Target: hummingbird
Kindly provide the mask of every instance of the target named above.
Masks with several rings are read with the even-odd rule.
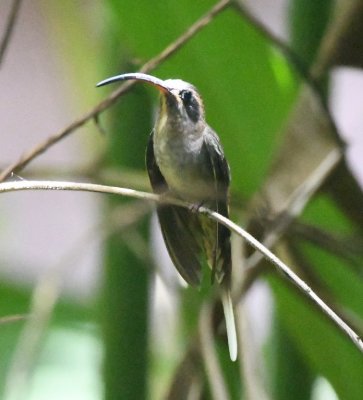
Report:
[[[154,128],[149,137],[146,152],[146,166],[153,191],[158,194],[170,194],[192,204],[195,209],[203,205],[229,218],[229,201],[230,169],[218,136],[205,120],[205,112],[202,99],[195,86],[180,79],[171,79],[163,80],[144,73],[127,73],[109,78],[98,83],[97,87],[120,81],[135,80],[148,83],[160,91],[160,107]],[[231,276],[232,268],[230,230],[208,217],[179,206],[162,204],[157,206],[157,213],[164,240],[170,256],[177,270],[188,284],[195,287],[200,286],[202,279],[203,263],[207,263],[211,270],[211,279],[212,283],[216,280],[220,286],[220,295],[225,317],[230,357],[234,362],[237,357],[237,340],[233,305],[231,297]]]

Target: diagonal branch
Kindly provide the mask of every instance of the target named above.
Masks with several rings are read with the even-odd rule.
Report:
[[[0,66],[2,62],[7,49],[10,42],[11,36],[14,31],[15,24],[18,16],[22,0],[14,0],[12,4],[12,6],[7,22],[3,37],[0,43]]]
[[[246,231],[227,218],[211,210],[201,206],[197,212],[204,214],[227,227],[232,232],[243,238],[247,243],[262,254],[266,260],[274,265],[276,269],[316,304],[325,315],[334,322],[337,326],[356,346],[363,354],[363,341],[356,332],[337,315],[319,296],[282,261],[266,247]],[[191,204],[185,202],[177,199],[166,196],[161,196],[150,193],[138,191],[132,189],[85,183],[49,181],[22,181],[20,182],[8,182],[0,184],[0,193],[24,190],[56,190],[81,191],[111,194],[142,199],[155,202],[174,205],[191,208]]]
[[[66,127],[55,134],[50,136],[21,156],[19,160],[13,163],[0,173],[0,182],[5,180],[12,172],[17,173],[29,164],[35,158],[44,152],[50,147],[55,144],[81,127],[90,120],[96,118],[102,112],[111,106],[136,83],[133,81],[127,81],[114,91],[105,99],[89,111]],[[140,68],[140,72],[146,73],[154,69],[171,56],[191,39],[197,33],[206,26],[220,13],[230,5],[230,0],[221,0],[192,25],[178,38],[168,46],[158,55],[151,59]]]

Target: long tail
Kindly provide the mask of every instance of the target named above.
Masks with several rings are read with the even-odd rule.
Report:
[[[232,300],[230,290],[229,288],[223,288],[222,290],[221,297],[224,313],[226,325],[227,336],[229,349],[230,357],[232,361],[236,361],[238,352],[236,328],[234,313]]]

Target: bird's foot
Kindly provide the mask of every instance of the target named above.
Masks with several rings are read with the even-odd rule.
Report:
[[[189,210],[194,213],[197,213],[204,204],[204,202],[199,202],[201,203],[196,203],[192,204],[189,206]]]

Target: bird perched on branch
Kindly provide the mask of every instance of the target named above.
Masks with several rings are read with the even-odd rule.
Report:
[[[101,82],[97,86],[125,80],[136,80],[145,82],[154,86],[161,92],[160,109],[154,129],[150,136],[146,152],[146,164],[152,188],[158,194],[169,193],[198,207],[203,205],[227,217],[229,213],[228,208],[229,197],[230,171],[219,138],[206,122],[204,108],[201,97],[193,85],[178,79],[162,80],[144,73],[129,73],[109,78]],[[220,284],[220,294],[225,317],[230,356],[233,361],[237,359],[237,343],[235,321],[231,296],[231,252],[230,231],[222,225],[205,216],[182,207],[171,205],[159,205],[157,211],[164,240],[171,258],[178,271],[189,285],[200,286],[202,279],[202,263],[206,260],[211,270],[212,283],[215,279]]]

